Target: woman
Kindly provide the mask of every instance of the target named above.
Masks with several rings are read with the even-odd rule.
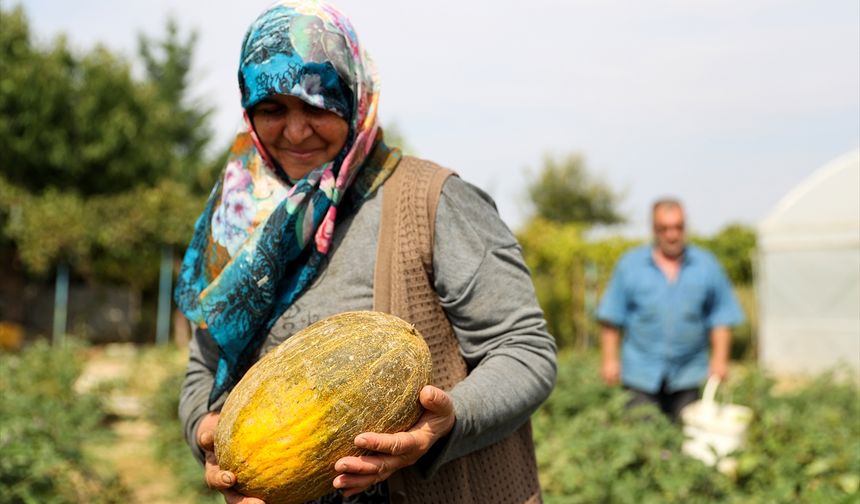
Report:
[[[549,393],[555,381],[555,350],[517,244],[486,194],[426,161],[411,158],[385,145],[377,123],[378,87],[376,75],[347,18],[331,6],[315,1],[279,1],[252,23],[242,45],[239,80],[247,130],[238,135],[222,178],[213,190],[184,259],[176,294],[178,304],[195,327],[186,378],[181,392],[180,413],[189,445],[204,465],[206,482],[223,493],[227,502],[262,502],[234,491],[235,475],[219,469],[213,450],[213,434],[225,396],[254,361],[295,332],[320,319],[343,311],[377,309],[401,315],[421,330],[433,352],[433,385],[422,389],[419,399],[426,412],[412,429],[401,434],[361,434],[354,442],[374,455],[344,458],[336,462],[332,493],[317,502],[536,502],[540,501],[528,418]],[[436,198],[413,198],[417,186]],[[386,225],[391,219],[418,225]],[[415,246],[426,242],[426,254]],[[429,208],[417,212],[423,201]]]

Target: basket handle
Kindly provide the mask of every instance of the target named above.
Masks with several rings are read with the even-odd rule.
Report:
[[[721,382],[720,378],[715,375],[711,375],[708,379],[704,388],[702,397],[703,403],[713,406],[715,403],[715,397],[717,389]]]

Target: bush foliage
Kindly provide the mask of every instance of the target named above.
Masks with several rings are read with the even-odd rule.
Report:
[[[47,274],[58,260],[70,261],[76,274],[131,285],[138,288],[146,286],[157,277],[162,244],[183,247],[193,230],[194,222],[202,204],[200,198],[192,196],[186,187],[170,181],[164,181],[154,188],[139,188],[127,193],[111,196],[94,196],[85,198],[75,194],[47,191],[39,196],[15,189],[0,176],[0,196],[6,196],[0,204],[0,214],[6,209],[10,216],[3,232],[17,244],[18,257],[31,273]]]
[[[753,263],[752,258],[756,245],[756,237],[755,230],[741,224],[730,224],[711,237],[695,237],[690,241],[709,250],[717,257],[730,280],[737,285],[749,285],[753,283]]]

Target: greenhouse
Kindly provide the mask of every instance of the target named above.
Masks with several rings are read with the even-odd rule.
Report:
[[[853,151],[823,166],[786,195],[758,226],[759,246],[756,283],[760,312],[759,357],[761,364],[773,372],[782,374],[815,373],[846,366],[860,380],[860,151]]]

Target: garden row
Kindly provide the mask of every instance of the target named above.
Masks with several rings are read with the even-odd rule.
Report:
[[[623,391],[603,386],[598,377],[597,358],[593,352],[565,352],[560,358],[558,385],[547,403],[532,417],[542,485],[547,503],[668,503],[679,502],[856,503],[860,497],[860,398],[855,384],[838,383],[826,375],[777,393],[775,382],[755,367],[737,364],[724,397],[755,409],[746,449],[737,454],[736,472],[726,475],[680,454],[682,432],[651,409],[627,410]],[[0,353],[0,485],[0,502],[20,503],[133,502],[136,490],[91,449],[112,444],[111,417],[105,406],[113,386],[135,387],[133,383],[114,384],[82,394],[73,387],[84,365],[87,349],[73,344],[59,348],[37,343],[18,353]],[[192,458],[182,438],[176,412],[182,370],[180,350],[149,347],[137,352],[138,368],[150,368],[149,376],[160,376],[156,383],[136,387],[145,397],[146,418],[155,426],[149,443],[156,464],[166,464],[174,476],[176,491],[189,501],[212,503],[220,501],[202,484],[200,467]]]

